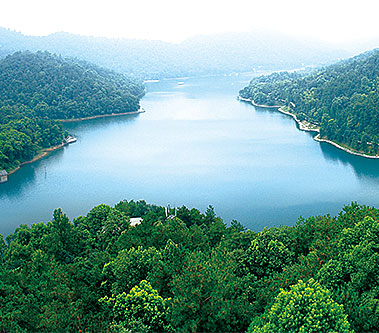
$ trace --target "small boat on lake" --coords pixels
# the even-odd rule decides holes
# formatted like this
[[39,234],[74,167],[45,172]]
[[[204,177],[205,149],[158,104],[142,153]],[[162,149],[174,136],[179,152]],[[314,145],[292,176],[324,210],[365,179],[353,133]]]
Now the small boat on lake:
[[68,136],[65,140],[66,145],[67,144],[70,144],[76,142],[77,140],[78,139],[72,136]]

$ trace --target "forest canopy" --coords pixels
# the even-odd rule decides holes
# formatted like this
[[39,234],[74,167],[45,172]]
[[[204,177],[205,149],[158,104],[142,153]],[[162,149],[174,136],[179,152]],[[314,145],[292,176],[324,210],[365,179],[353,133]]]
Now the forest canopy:
[[320,137],[330,140],[359,152],[372,155],[379,155],[379,50],[374,50],[310,73],[290,72],[273,73],[267,76],[262,76],[252,79],[249,85],[240,91],[240,97],[252,100],[257,104],[272,105],[282,105],[285,110],[295,114],[300,121],[305,120],[320,128]]
[[[247,230],[235,220],[226,225],[210,205],[204,214],[195,208],[179,207],[176,214],[166,214],[164,207],[148,204],[144,201],[128,201],[124,200],[112,207],[102,204],[95,207],[85,216],[79,216],[72,221],[58,208],[49,222],[20,226],[4,240],[0,238],[0,331],[47,331],[118,332],[122,331],[165,332],[294,332],[303,331],[373,332],[379,330],[379,255],[379,210],[354,203],[345,207],[336,217],[324,216],[300,218],[294,226],[272,227],[257,233]],[[142,217],[142,223],[132,226],[129,220],[134,217]]]

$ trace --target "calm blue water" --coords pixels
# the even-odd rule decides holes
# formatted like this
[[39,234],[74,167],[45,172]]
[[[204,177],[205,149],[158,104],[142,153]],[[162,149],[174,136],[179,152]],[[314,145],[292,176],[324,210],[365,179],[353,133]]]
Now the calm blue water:
[[60,207],[71,218],[86,214],[95,205],[102,203],[113,205],[122,200],[143,199],[150,203],[194,207],[204,210],[210,204],[214,206],[217,213],[228,223],[234,218],[249,228],[257,231],[266,226],[295,223],[300,215],[336,214],[344,205],[354,201],[379,207],[379,161],[365,159],[345,153],[327,144],[314,141],[309,133],[299,131],[291,118],[274,111],[259,109],[236,100],[239,89],[246,85],[251,77],[246,75],[239,76],[168,80],[147,84],[148,94],[141,100],[146,113],[138,115],[98,119],[82,122],[67,124],[66,128],[78,138],[78,142],[53,153],[44,159],[23,167],[9,178],[8,182],[0,185],[0,233],[6,235],[11,232],[21,223],[46,222],[51,218],[54,208]]

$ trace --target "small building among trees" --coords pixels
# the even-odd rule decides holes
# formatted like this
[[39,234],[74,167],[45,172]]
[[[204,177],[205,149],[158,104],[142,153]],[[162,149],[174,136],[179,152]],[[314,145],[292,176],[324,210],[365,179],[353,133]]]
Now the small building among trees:
[[141,224],[141,223],[143,219],[140,217],[133,217],[135,218],[131,218],[129,219],[130,225],[131,226],[137,226],[135,225]]
[[1,170],[0,173],[0,183],[3,183],[7,181],[8,174],[6,170]]

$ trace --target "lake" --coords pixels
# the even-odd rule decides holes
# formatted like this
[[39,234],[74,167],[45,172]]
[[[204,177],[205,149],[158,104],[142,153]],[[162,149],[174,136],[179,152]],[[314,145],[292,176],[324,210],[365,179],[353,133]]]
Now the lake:
[[252,74],[195,78],[184,78],[146,83],[147,93],[141,103],[146,112],[136,115],[102,118],[66,124],[67,130],[77,137],[78,141],[32,164],[26,165],[10,176],[8,182],[0,185],[0,233],[7,235],[19,225],[51,220],[54,209],[60,207],[71,219],[80,215],[85,215],[93,207],[101,203],[113,205],[124,199],[145,200],[150,204],[195,207],[203,211],[210,205],[214,206],[217,214],[228,224],[234,218],[248,228],[258,231],[266,226],[293,225],[300,216],[335,214],[346,204],[356,201],[362,204],[379,206],[379,160],[372,160],[348,154],[328,144],[315,142],[310,133],[299,131],[292,118],[272,110],[258,109],[237,100],[238,91],[247,84]]

